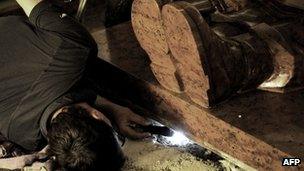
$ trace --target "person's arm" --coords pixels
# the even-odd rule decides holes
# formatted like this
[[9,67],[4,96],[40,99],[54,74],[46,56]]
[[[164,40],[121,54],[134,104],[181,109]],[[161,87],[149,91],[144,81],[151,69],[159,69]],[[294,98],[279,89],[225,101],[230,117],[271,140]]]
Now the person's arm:
[[22,7],[25,12],[27,16],[29,16],[34,7],[40,2],[44,0],[16,0],[18,4]]
[[[46,153],[46,149],[49,147],[47,145],[44,149],[39,152],[27,155],[24,155],[16,157],[0,159],[0,170],[4,169],[15,170],[22,169],[27,166],[31,166],[34,162],[40,159],[46,158],[47,157]],[[45,166],[47,166],[49,169],[51,163],[46,163]]]
[[32,155],[26,155],[17,157],[2,159],[0,159],[0,170],[3,169],[11,169],[9,170],[21,169],[27,165],[31,165],[34,161],[36,159],[36,155],[34,154],[30,154]]
[[[29,166],[30,166],[36,162],[36,164],[40,163],[42,166],[42,163],[39,162],[40,159],[44,159],[47,158],[46,151],[48,147],[47,145],[46,147],[39,152],[27,155],[24,155],[16,157],[0,159],[0,170],[6,169],[11,170],[19,170],[19,169],[23,170],[24,167]],[[48,170],[50,170],[51,166],[51,160],[49,160],[43,164]]]
[[134,113],[133,111],[126,107],[121,106],[112,102],[105,98],[100,96],[97,96],[95,103],[96,106],[111,114],[113,118],[114,121],[122,134],[129,137],[130,138],[140,139],[150,137],[151,135],[150,133],[142,132],[140,132],[136,130],[132,127],[131,126],[135,124],[136,125],[145,125],[145,126],[149,124],[146,119]]

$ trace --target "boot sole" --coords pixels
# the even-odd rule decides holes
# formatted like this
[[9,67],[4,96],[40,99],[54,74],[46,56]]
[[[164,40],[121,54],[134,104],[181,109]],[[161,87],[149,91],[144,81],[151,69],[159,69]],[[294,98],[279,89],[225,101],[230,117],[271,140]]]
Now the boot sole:
[[162,12],[165,30],[168,44],[171,51],[177,67],[177,70],[180,75],[185,89],[185,93],[189,96],[192,101],[204,107],[209,107],[212,96],[210,96],[210,87],[211,87],[209,78],[210,74],[209,75],[210,71],[208,67],[208,63],[203,45],[203,42],[200,33],[202,30],[195,24],[199,22],[204,22],[198,10],[197,10],[189,4],[185,2],[176,2],[174,3],[168,4],[163,7]]
[[163,23],[161,13],[161,9],[165,1],[163,0],[134,0],[132,7],[132,24],[134,32],[140,45],[147,53],[149,57],[151,62],[150,67],[153,73],[160,85],[169,90],[179,93],[183,91],[182,85],[177,78],[176,68],[173,63],[171,59],[171,54],[168,46],[163,27]]

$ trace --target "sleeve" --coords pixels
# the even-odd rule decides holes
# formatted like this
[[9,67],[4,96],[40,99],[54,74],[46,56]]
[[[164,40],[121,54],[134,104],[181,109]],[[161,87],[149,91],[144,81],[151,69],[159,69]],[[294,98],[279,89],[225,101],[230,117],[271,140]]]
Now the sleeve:
[[57,6],[46,0],[43,1],[36,5],[30,14],[29,19],[32,24],[38,29],[61,35],[61,37],[66,38],[75,42],[83,44],[87,46],[95,46],[95,44],[91,36],[85,28],[77,21],[72,17],[65,13],[62,9]]

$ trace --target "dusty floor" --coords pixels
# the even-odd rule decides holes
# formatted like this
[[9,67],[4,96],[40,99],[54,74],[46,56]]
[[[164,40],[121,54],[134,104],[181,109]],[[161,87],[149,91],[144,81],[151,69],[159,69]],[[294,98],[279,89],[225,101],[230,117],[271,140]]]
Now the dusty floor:
[[137,141],[127,140],[126,144],[122,147],[126,157],[126,162],[124,167],[123,167],[122,171],[217,171],[228,170],[226,171],[241,170],[231,163],[221,158],[215,154],[194,144],[190,144],[181,146],[170,146],[166,145],[153,141],[149,140],[141,141]]
[[180,151],[176,148],[166,148],[165,146],[154,144],[150,142],[139,142],[129,141],[124,148],[125,153],[127,156],[127,161],[124,167],[123,171],[157,171],[186,171],[199,170],[197,171],[204,170],[219,170],[219,167],[215,165],[211,162],[205,161],[200,160],[188,153]]

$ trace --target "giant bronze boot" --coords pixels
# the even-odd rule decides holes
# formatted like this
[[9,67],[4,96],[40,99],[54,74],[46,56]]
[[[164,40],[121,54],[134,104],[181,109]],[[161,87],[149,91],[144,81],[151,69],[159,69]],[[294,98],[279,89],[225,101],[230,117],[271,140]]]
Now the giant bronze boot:
[[[149,27],[143,27],[146,20],[133,24],[135,32],[145,50],[150,46],[150,52],[156,53],[159,48],[155,48],[155,42],[151,43],[154,37],[143,42],[144,34],[140,34],[135,29],[142,28],[149,29],[151,35],[158,35],[160,29],[163,42],[169,55],[169,60],[164,60],[163,56],[158,55],[159,59],[152,58],[148,50],[152,64],[156,61],[164,62],[162,66],[173,68],[170,78],[160,72],[159,68],[154,68],[154,73],[161,73],[162,77],[157,78],[163,86],[166,80],[178,80],[178,84],[182,89],[193,101],[202,106],[207,107],[222,101],[237,93],[257,88],[257,87],[271,91],[277,91],[288,85],[295,75],[294,70],[300,70],[301,66],[301,60],[298,60],[298,67],[295,67],[295,60],[291,49],[281,46],[285,44],[283,39],[279,40],[280,34],[276,34],[276,30],[262,22],[272,23],[276,22],[275,17],[280,14],[279,19],[285,19],[290,18],[289,12],[285,13],[274,11],[274,15],[264,14],[259,5],[255,4],[242,11],[234,13],[216,13],[215,20],[221,24],[217,26],[210,28],[202,16],[207,8],[210,12],[209,4],[205,2],[194,3],[176,2],[171,4],[165,5],[162,9],[162,16],[155,19],[160,22],[156,30]],[[225,23],[237,24],[236,27],[228,27],[231,31],[224,26]],[[171,65],[167,65],[165,61],[169,61]],[[138,23],[141,23],[140,27],[136,27]],[[297,78],[301,78],[301,74],[298,74]],[[270,37],[264,36],[273,34]],[[160,10],[159,5],[156,6]],[[150,15],[142,15],[146,17]],[[241,32],[235,30],[240,29]],[[165,37],[163,33],[165,29]],[[138,4],[137,7],[142,6]]]
[[[184,87],[180,79],[173,62],[172,61],[172,56],[166,40],[162,19],[161,10],[164,5],[168,3],[173,2],[173,0],[134,0],[132,7],[132,23],[133,29],[138,40],[141,46],[147,53],[151,61],[151,69],[159,83],[164,87],[172,91],[180,93],[184,91]],[[188,0],[186,1],[192,4],[196,4],[204,13],[209,13],[217,11],[226,12],[224,13],[239,10],[242,5],[236,0],[224,0],[231,3],[226,4],[221,1],[217,0]]]
[[[276,92],[288,89],[295,89],[303,87],[303,56],[303,46],[297,45],[286,40],[292,35],[284,36],[283,32],[296,25],[296,22],[287,20],[282,23],[276,23],[275,20],[264,21],[275,23],[272,27],[265,23],[257,22],[248,29],[248,33],[238,35],[231,37],[221,37],[214,32],[208,25],[197,8],[190,4],[185,2],[175,2],[164,6],[162,10],[164,25],[168,44],[172,54],[178,73],[185,88],[185,93],[195,102],[203,106],[211,105],[222,101],[240,92],[258,88]],[[243,17],[242,15],[237,16],[229,22]],[[273,18],[267,16],[266,18]]]
[[[192,83],[188,83],[181,78],[186,76],[180,73],[184,73],[177,70],[181,66],[177,66],[178,62],[174,62],[174,58],[171,53],[165,33],[161,11],[162,7],[169,2],[173,0],[134,0],[132,10],[132,21],[133,29],[138,40],[140,44],[143,48],[148,54],[150,58],[151,62],[151,69],[159,83],[165,88],[178,93],[185,92],[195,101],[200,104],[204,106],[208,106],[209,102],[206,91],[201,90],[200,89],[201,93],[194,93],[191,87]],[[223,12],[228,13],[234,9],[238,10],[239,6],[237,5],[232,6],[232,10],[224,4],[216,3],[218,1],[210,1],[206,0],[200,1],[189,0],[188,2],[191,2],[191,5],[195,5],[199,9],[201,14],[206,13],[206,14],[215,12],[218,9]],[[228,28],[225,28],[223,32],[227,32]],[[206,85],[205,89],[207,90],[209,85],[205,84]],[[199,82],[192,84],[195,85],[200,84]],[[203,74],[202,70],[197,73]],[[226,8],[221,8],[221,6],[226,6]],[[202,100],[202,94],[205,100]],[[205,82],[210,80],[206,79],[205,78]],[[227,33],[223,33],[223,35],[227,35]],[[202,78],[201,74],[198,78]],[[215,28],[218,30],[218,27]]]
[[167,39],[178,73],[185,88],[185,92],[193,102],[205,107],[218,103],[227,99],[238,92],[255,88],[267,79],[271,75],[273,68],[272,58],[267,47],[266,43],[253,34],[244,34],[237,39],[221,37],[216,34],[208,25],[197,9],[190,4],[183,2],[176,2],[164,6],[162,10],[165,31]]

